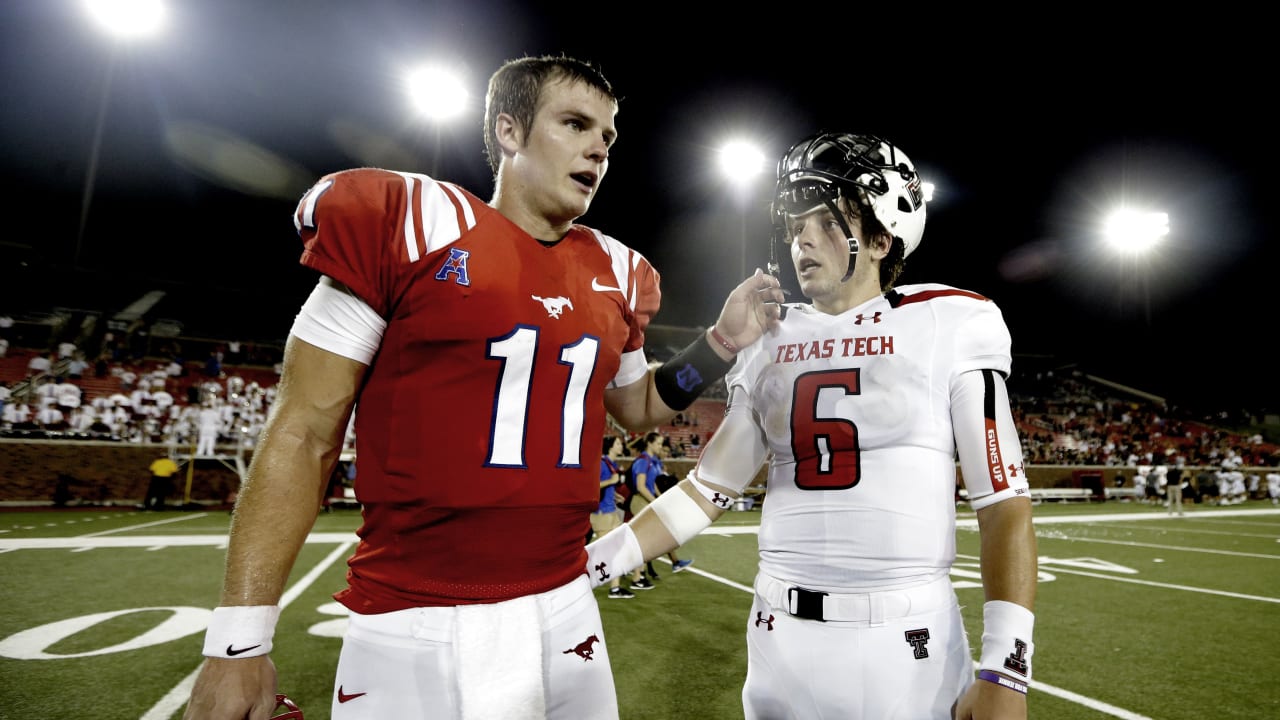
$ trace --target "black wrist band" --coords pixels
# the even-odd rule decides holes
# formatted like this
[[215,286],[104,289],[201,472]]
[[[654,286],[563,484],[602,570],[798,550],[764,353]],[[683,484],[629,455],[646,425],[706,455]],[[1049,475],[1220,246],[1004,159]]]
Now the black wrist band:
[[689,345],[655,371],[655,386],[661,399],[669,408],[679,411],[687,409],[701,394],[706,388],[723,377],[733,365],[733,361],[726,362],[715,351],[707,340],[704,332]]

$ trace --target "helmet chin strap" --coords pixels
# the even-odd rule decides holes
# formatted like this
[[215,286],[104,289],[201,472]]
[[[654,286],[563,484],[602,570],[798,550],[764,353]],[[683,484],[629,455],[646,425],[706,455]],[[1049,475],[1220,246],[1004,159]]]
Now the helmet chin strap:
[[836,206],[834,199],[824,197],[823,201],[840,227],[847,240],[849,248],[849,261],[847,270],[841,281],[843,283],[849,281],[854,272],[857,255],[859,251],[859,240],[851,231],[843,215]]

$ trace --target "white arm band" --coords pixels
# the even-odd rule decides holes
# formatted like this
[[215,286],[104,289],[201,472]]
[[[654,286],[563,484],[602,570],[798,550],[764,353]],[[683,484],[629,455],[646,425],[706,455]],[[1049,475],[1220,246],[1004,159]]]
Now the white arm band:
[[671,490],[662,494],[641,512],[652,510],[658,517],[679,546],[684,544],[696,536],[703,530],[710,526],[712,520],[690,495],[677,486]]
[[953,427],[961,472],[972,508],[977,510],[1014,497],[1028,496],[1028,486],[1018,432],[1012,416],[1006,385],[1002,376],[994,370],[975,370],[963,374],[952,384],[951,411]]
[[268,654],[272,648],[272,639],[280,611],[278,605],[264,606],[221,606],[214,609],[206,632],[203,655],[212,658],[247,658]]
[[728,508],[737,497],[741,497],[741,493],[727,494],[706,486],[698,480],[694,471],[690,471],[686,478],[692,487],[710,503],[723,510]]
[[740,495],[751,482],[763,463],[768,450],[764,436],[754,419],[751,409],[745,402],[735,400],[735,396],[746,392],[735,386],[727,407],[726,416],[704,449],[693,472],[701,482],[708,482],[731,490]]
[[980,670],[989,670],[1005,674],[1026,682],[1032,678],[1032,658],[1034,650],[1032,635],[1034,624],[1034,613],[1022,606],[1012,602],[995,600],[984,603],[984,621]]
[[295,318],[291,334],[315,346],[366,365],[370,364],[379,347],[387,323],[366,303],[345,286],[323,275]]
[[609,532],[587,545],[587,572],[592,589],[596,588],[639,567],[644,561],[641,547],[629,523]]

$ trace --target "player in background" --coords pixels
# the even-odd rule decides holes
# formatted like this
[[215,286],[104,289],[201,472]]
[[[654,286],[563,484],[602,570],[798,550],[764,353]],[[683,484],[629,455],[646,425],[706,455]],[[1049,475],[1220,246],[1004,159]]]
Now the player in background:
[[332,718],[617,718],[616,696],[599,611],[586,574],[585,534],[599,498],[597,470],[607,411],[625,428],[645,431],[670,419],[729,369],[732,347],[753,343],[776,319],[781,295],[776,279],[759,271],[732,291],[713,327],[669,362],[651,371],[642,350],[647,325],[659,306],[659,274],[642,255],[601,232],[579,224],[606,173],[618,106],[612,87],[593,65],[566,57],[530,57],[507,62],[490,78],[484,130],[495,186],[490,204],[454,184],[413,173],[364,168],[326,175],[302,197],[293,219],[303,245],[301,263],[322,276],[296,318],[287,343],[280,389],[234,513],[221,600],[206,634],[203,664],[186,711],[187,718],[266,718],[274,704],[277,673],[269,657],[280,598],[338,455],[354,407],[359,470],[355,491],[363,513],[359,545],[348,563],[348,586],[334,596],[351,611],[334,682]]
[[[767,495],[761,519],[756,593],[747,623],[748,671],[742,695],[746,718],[1022,718],[1031,674],[1037,559],[1031,504],[1005,382],[1011,366],[1010,335],[995,303],[973,292],[933,283],[893,287],[909,255],[921,241],[926,213],[920,178],[903,151],[883,139],[866,135],[818,134],[793,146],[779,162],[773,215],[807,303],[786,304],[779,327],[740,353],[726,380],[730,393],[725,418],[690,474],[627,525],[588,546],[590,562],[620,572],[688,541],[724,511],[769,459]],[[949,575],[954,560],[956,455],[979,524],[985,605],[980,667],[977,682],[960,609]]]

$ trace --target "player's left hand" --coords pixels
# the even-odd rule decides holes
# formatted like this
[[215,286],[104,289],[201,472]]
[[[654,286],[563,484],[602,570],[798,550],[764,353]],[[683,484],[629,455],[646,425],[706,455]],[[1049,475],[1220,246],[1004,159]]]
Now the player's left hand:
[[982,680],[976,680],[960,700],[956,709],[955,720],[1027,720],[1027,696],[1019,692]]
[[780,316],[780,303],[784,302],[785,298],[778,279],[757,269],[754,274],[738,285],[730,294],[715,325],[716,331],[740,349],[752,344],[766,332],[778,325]]

